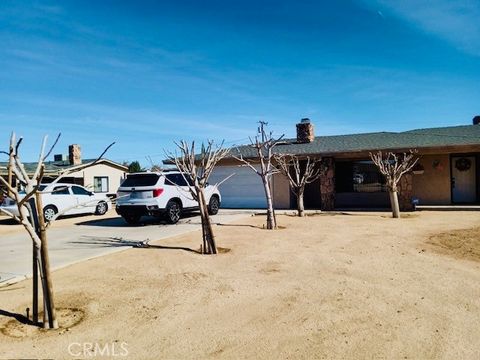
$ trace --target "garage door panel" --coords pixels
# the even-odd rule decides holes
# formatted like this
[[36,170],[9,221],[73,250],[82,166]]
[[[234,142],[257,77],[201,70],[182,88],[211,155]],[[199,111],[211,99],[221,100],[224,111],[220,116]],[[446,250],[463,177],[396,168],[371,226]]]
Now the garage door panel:
[[229,196],[225,198],[222,198],[222,202],[221,207],[224,208],[243,209],[241,208],[248,209],[255,209],[262,208],[260,209],[266,208],[266,202],[265,198],[253,197],[242,196],[238,197],[233,196]]
[[209,180],[211,184],[219,183],[227,177],[234,173],[234,175],[219,186],[222,197],[222,207],[227,208],[266,208],[266,203],[263,186],[260,177],[249,168],[234,166],[222,166],[215,168]]

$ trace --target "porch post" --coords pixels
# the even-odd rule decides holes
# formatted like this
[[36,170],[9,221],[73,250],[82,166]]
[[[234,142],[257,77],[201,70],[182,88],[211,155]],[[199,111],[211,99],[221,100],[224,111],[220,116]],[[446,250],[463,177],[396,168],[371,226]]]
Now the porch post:
[[321,206],[321,210],[328,211],[334,210],[335,204],[335,162],[333,158],[327,158],[322,158],[322,165],[328,169],[322,173],[320,177]]
[[400,209],[402,211],[413,211],[414,207],[412,203],[413,191],[413,178],[412,173],[407,173],[402,176],[398,185],[398,193]]

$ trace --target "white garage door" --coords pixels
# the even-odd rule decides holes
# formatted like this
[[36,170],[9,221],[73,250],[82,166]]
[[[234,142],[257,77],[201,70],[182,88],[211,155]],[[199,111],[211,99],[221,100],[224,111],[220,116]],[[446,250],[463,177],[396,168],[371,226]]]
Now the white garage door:
[[266,204],[265,195],[261,179],[258,175],[254,173],[252,169],[246,167],[232,166],[217,166],[214,170],[209,179],[209,183],[213,185],[220,182],[231,174],[235,174],[223,183],[219,187],[222,198],[222,208],[266,208]]

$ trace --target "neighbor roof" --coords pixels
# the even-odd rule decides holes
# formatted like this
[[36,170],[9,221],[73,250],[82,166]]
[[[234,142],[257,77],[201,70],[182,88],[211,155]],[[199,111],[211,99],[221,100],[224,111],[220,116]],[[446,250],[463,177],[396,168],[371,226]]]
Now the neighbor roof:
[[[97,159],[83,159],[81,165],[72,165],[67,161],[48,161],[44,162],[45,168],[45,175],[54,175],[68,169],[73,169],[77,167],[82,167],[95,161]],[[121,170],[128,171],[128,167],[107,159],[100,159],[96,164],[108,164]],[[27,173],[32,173],[35,171],[37,164],[36,162],[29,162],[24,164]],[[0,162],[0,173],[5,173],[8,163],[6,162]]]
[[[459,126],[436,128],[419,129],[402,132],[383,132],[343,135],[325,136],[318,136],[310,143],[299,143],[294,139],[287,139],[284,143],[277,145],[274,149],[274,153],[279,153],[295,155],[328,154],[333,155],[343,153],[363,152],[379,150],[414,149],[457,146],[480,145],[480,125],[469,125],[465,126]],[[256,150],[249,145],[244,145],[232,148],[230,152],[231,157],[241,155],[246,158],[251,158],[256,157]]]

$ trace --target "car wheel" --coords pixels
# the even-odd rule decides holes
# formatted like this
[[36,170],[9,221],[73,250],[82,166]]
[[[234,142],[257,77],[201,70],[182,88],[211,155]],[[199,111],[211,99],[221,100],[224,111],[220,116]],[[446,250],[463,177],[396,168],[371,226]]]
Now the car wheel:
[[55,217],[58,211],[57,210],[55,206],[49,205],[50,206],[46,206],[43,211],[44,220],[47,222],[48,222],[52,221]]
[[180,205],[177,201],[171,200],[167,203],[166,208],[166,219],[168,223],[173,224],[177,223],[179,221],[181,214],[181,207]]
[[140,215],[134,214],[124,214],[126,215],[122,215],[123,219],[130,225],[134,225],[138,224],[141,217]]
[[97,204],[97,205],[95,213],[97,215],[104,215],[108,210],[108,206],[106,202],[102,201]]
[[210,199],[210,201],[208,207],[208,213],[211,215],[215,215],[218,213],[220,206],[220,204],[219,200],[217,196],[212,196]]

